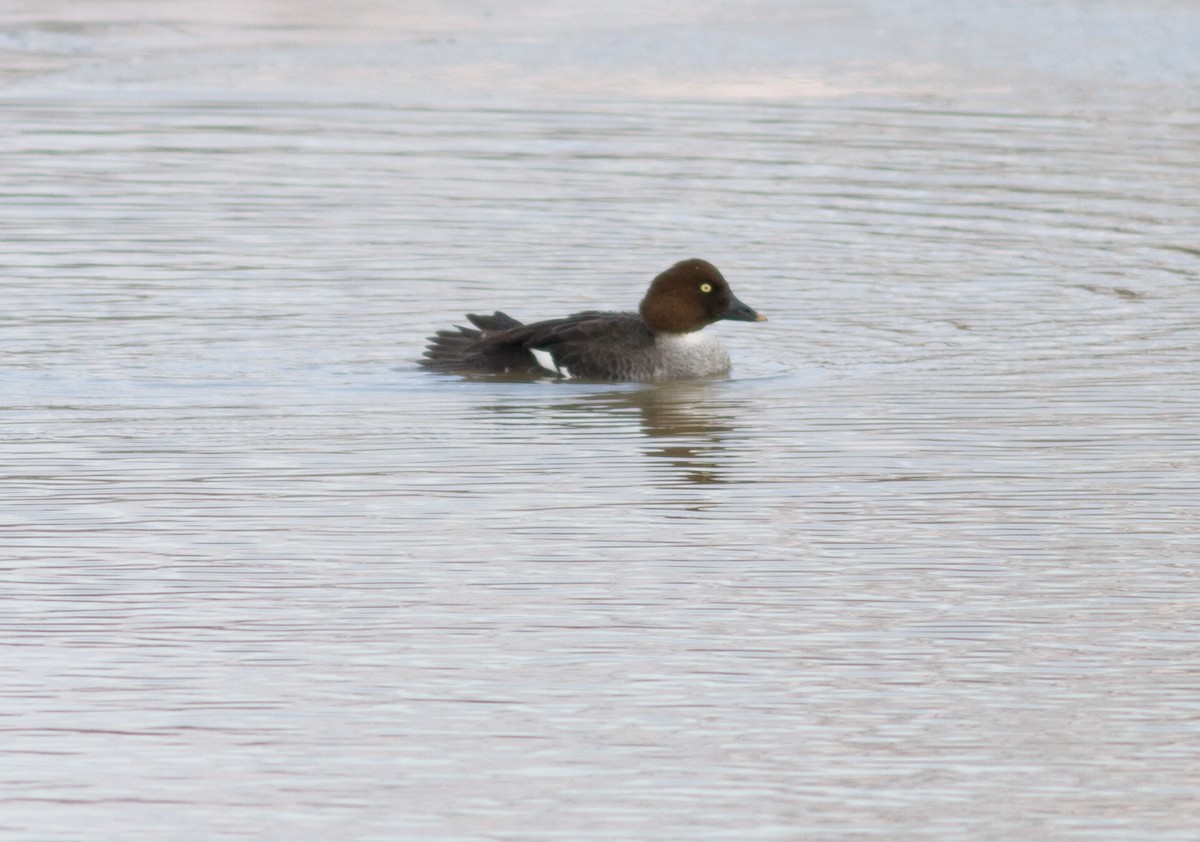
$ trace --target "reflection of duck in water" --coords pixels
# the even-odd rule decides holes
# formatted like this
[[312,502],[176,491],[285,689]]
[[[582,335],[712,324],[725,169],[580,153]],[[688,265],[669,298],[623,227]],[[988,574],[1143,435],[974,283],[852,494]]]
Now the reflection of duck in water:
[[524,324],[499,311],[490,316],[467,315],[478,330],[464,327],[440,331],[431,338],[421,365],[446,373],[515,373],[621,381],[698,378],[724,374],[731,368],[728,354],[716,338],[698,332],[717,320],[765,321],[764,317],[737,299],[716,267],[698,258],[679,262],[655,278],[637,312],[584,311],[562,318]]
[[643,389],[629,396],[641,411],[642,431],[648,440],[644,451],[647,456],[665,460],[674,470],[681,471],[684,479],[691,483],[719,483],[723,481],[721,471],[728,445],[725,440],[736,431],[734,409],[719,398],[719,390],[710,384],[678,384],[652,389]]
[[560,418],[570,415],[574,426],[612,428],[618,424],[625,428],[634,411],[643,436],[648,440],[640,449],[645,456],[666,460],[659,467],[670,467],[673,480],[677,482],[676,471],[683,471],[683,479],[690,483],[720,483],[725,451],[732,445],[726,441],[736,432],[736,403],[721,400],[721,388],[710,382],[679,382],[585,395],[568,403],[557,404],[542,414]]

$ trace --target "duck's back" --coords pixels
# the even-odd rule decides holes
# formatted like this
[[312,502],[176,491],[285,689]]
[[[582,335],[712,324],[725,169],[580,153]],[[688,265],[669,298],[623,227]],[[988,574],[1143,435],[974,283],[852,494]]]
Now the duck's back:
[[550,355],[555,371],[563,376],[607,380],[640,380],[654,377],[656,338],[635,312],[586,311],[562,318],[537,322],[507,331],[503,341],[515,342],[532,351],[543,351]]

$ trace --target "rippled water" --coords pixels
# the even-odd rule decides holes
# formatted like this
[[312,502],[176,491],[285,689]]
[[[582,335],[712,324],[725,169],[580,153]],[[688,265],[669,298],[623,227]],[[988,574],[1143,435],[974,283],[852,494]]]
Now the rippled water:
[[[0,839],[969,839],[1192,840],[1200,823],[1200,287],[1196,12],[1184,4],[1097,3],[1087,18],[1060,4],[1030,3],[1023,16],[979,6],[708,4],[675,36],[681,8],[632,14],[619,28],[582,12],[351,4],[337,22],[318,6],[149,7],[107,2],[18,4],[0,15],[0,344],[0,576]],[[693,254],[711,259],[769,323],[715,325],[736,363],[730,380],[658,385],[499,382],[432,375],[413,366],[428,333],[487,307],[530,319],[635,303],[659,269]]]

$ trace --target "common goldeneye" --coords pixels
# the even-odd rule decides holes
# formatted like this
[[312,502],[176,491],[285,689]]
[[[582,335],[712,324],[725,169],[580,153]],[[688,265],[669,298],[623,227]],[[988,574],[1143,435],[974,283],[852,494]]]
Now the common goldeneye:
[[765,317],[738,300],[717,268],[702,259],[688,259],[675,264],[654,279],[637,312],[584,311],[562,318],[524,324],[499,311],[491,315],[466,314],[476,329],[461,327],[432,335],[421,365],[445,373],[515,373],[621,381],[698,378],[726,373],[730,368],[729,355],[717,339],[698,332],[717,320],[766,321]]

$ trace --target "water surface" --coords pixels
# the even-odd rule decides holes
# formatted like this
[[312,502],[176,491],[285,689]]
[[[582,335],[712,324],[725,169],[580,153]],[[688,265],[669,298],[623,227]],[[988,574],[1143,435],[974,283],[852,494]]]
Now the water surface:
[[[530,4],[503,15],[466,2],[450,10],[351,3],[337,21],[318,6],[249,4],[200,13],[182,4],[17,4],[0,16],[0,190],[3,657],[0,661],[0,836],[6,839],[1031,839],[1192,840],[1200,820],[1200,662],[1197,658],[1200,360],[1195,151],[1200,143],[1193,8],[1111,2],[1084,16],[1059,4],[1030,3],[1021,15],[963,2],[938,10],[874,4],[711,4],[700,13],[628,11],[620,21]],[[712,259],[767,323],[714,325],[736,363],[730,379],[681,384],[512,383],[431,375],[413,365],[428,333],[487,307],[534,319],[595,307],[632,308],[654,273],[691,255]]]

